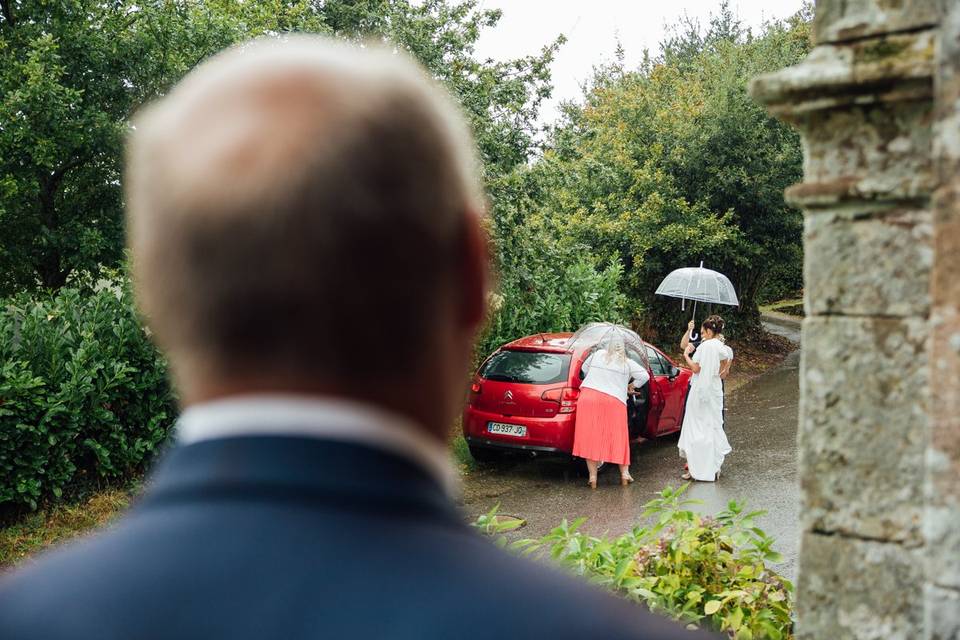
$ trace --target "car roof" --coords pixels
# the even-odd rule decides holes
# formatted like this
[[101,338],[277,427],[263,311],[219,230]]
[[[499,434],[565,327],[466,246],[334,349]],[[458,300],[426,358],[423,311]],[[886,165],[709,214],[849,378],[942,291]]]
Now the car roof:
[[553,333],[539,333],[524,337],[503,345],[503,349],[562,353],[567,351],[568,342],[573,334],[569,332],[557,332]]
[[[501,349],[524,351],[529,351],[562,353],[567,352],[568,344],[569,339],[574,335],[570,332],[553,332],[551,333],[538,333],[515,340],[502,346]],[[645,341],[644,341],[644,346],[653,347]]]

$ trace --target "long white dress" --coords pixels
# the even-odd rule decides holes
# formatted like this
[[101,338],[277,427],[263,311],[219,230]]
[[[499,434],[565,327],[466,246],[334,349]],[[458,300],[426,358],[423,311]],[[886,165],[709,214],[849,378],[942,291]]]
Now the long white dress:
[[716,339],[703,341],[694,354],[693,361],[700,365],[700,372],[692,377],[680,438],[678,445],[681,457],[686,458],[689,472],[694,479],[701,481],[714,481],[723,463],[724,457],[732,451],[723,429],[723,389],[719,373],[721,360],[726,360],[729,356],[723,343]]

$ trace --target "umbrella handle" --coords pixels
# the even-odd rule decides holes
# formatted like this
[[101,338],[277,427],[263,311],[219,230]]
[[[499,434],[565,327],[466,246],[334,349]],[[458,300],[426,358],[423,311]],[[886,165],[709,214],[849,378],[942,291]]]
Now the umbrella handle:
[[[690,284],[690,280],[688,282],[684,297],[681,298],[682,302],[682,311],[685,311],[685,306],[686,296],[689,292]],[[703,268],[704,261],[700,261],[700,269],[704,269]],[[696,301],[695,299],[694,310],[694,318],[695,320],[696,306]],[[698,285],[699,283],[699,273],[698,275]]]

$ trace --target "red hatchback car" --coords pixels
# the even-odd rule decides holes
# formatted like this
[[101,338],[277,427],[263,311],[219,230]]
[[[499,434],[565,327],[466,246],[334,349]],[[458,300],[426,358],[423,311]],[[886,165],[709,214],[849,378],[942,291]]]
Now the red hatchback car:
[[[474,458],[482,462],[493,462],[507,452],[572,454],[577,400],[582,379],[581,367],[592,348],[567,349],[572,333],[552,333],[529,336],[504,345],[485,360],[474,376],[462,421],[464,437]],[[650,438],[678,431],[681,427],[691,371],[677,366],[664,353],[644,342],[651,380],[628,401],[628,424],[631,440],[640,436]],[[628,357],[644,366],[644,360],[634,347],[628,345]]]

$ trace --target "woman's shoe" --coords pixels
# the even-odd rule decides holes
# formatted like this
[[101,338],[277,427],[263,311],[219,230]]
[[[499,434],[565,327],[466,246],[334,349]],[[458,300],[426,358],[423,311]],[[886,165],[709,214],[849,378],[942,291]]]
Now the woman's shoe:
[[692,480],[692,476],[689,472],[685,472],[679,477],[684,480]]
[[621,484],[622,486],[626,486],[634,482],[634,479],[628,474],[626,475],[622,475],[621,478]]
[[597,488],[597,478],[593,478],[588,480],[588,485],[592,490],[596,490]]
[[719,470],[716,473],[715,477],[715,481],[717,481],[720,479],[721,473]]

